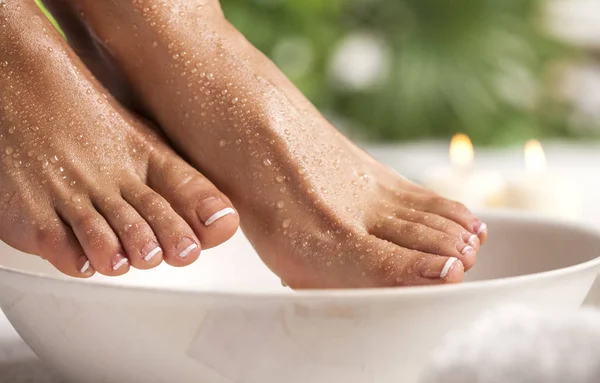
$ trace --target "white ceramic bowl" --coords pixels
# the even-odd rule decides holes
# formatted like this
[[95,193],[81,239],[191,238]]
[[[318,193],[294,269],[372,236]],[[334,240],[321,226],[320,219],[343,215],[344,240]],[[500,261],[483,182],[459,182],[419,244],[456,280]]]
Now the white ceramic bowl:
[[16,329],[37,355],[75,382],[156,383],[160,382],[247,383],[370,383],[410,383],[415,381],[430,352],[453,325],[468,323],[490,307],[503,302],[523,303],[545,309],[574,310],[581,305],[595,280],[600,266],[600,234],[581,227],[502,214],[485,216],[491,234],[477,265],[468,275],[472,282],[461,285],[395,289],[291,292],[280,285],[279,280],[266,269],[241,234],[220,248],[205,252],[198,264],[184,269],[162,267],[150,272],[133,272],[128,277],[111,280],[101,277],[86,282],[63,278],[36,257],[23,256],[8,248],[0,248],[0,305]]

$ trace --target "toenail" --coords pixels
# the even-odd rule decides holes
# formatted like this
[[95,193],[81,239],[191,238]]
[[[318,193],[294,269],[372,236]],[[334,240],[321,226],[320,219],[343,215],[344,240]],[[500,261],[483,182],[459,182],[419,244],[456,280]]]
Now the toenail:
[[480,235],[487,232],[487,225],[485,223],[481,223],[481,224],[477,230],[477,235]]
[[451,268],[452,268],[456,261],[461,261],[455,257],[448,258],[444,264],[439,263],[445,259],[440,257],[435,259],[426,259],[424,264],[422,266],[420,272],[421,276],[426,278],[433,279],[446,278]]
[[84,274],[89,270],[90,266],[90,262],[88,259],[84,264],[80,270],[80,273]]
[[475,250],[472,246],[467,246],[461,251],[462,255],[466,255],[470,252],[471,252]]
[[449,258],[442,269],[441,273],[440,274],[440,278],[444,279],[445,278],[446,278],[451,268],[456,261],[458,261],[458,258],[452,257],[453,258]]
[[142,254],[144,261],[148,262],[154,258],[157,255],[162,252],[162,250],[160,246],[156,242],[152,241],[143,247],[142,252]]
[[205,223],[205,226],[209,226],[218,220],[228,215],[234,214],[236,213],[234,209],[229,207],[224,209],[223,209],[215,213],[208,218]]
[[180,241],[178,248],[180,249],[184,249],[177,255],[181,258],[185,258],[195,249],[199,247],[198,244],[189,238],[185,238]]
[[468,244],[473,245],[479,240],[477,239],[479,239],[477,235],[473,234],[474,235],[471,235],[467,242]]
[[128,263],[128,259],[123,257],[121,254],[117,254],[114,261],[113,262],[113,271],[116,271]]

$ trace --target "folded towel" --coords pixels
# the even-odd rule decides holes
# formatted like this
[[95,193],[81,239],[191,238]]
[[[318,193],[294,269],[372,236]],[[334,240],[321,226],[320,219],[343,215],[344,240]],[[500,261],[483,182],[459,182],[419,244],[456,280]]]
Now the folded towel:
[[600,311],[590,309],[569,313],[542,313],[523,307],[512,306],[495,310],[466,328],[451,333],[440,348],[436,351],[430,364],[423,372],[421,383],[600,383]]

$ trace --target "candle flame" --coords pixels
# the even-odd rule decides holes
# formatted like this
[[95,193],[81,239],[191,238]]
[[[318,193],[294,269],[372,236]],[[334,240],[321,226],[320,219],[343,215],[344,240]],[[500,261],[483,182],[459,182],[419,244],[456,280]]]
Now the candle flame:
[[472,143],[468,136],[464,134],[456,134],[452,139],[450,145],[450,159],[452,164],[460,166],[468,166],[472,164],[474,159],[474,151]]
[[531,140],[526,143],[525,148],[525,164],[527,169],[533,171],[542,171],[547,168],[546,157],[543,148],[541,144],[538,140]]

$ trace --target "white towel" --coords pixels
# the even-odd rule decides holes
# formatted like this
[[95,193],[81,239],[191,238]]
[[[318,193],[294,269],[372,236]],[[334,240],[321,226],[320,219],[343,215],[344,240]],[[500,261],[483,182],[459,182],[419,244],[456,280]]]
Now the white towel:
[[423,372],[421,383],[600,383],[600,311],[588,309],[571,313],[540,313],[524,307],[507,307],[491,312],[465,329],[452,332],[441,347],[435,352],[431,364]]

